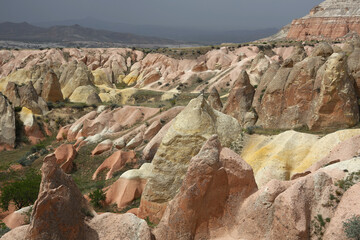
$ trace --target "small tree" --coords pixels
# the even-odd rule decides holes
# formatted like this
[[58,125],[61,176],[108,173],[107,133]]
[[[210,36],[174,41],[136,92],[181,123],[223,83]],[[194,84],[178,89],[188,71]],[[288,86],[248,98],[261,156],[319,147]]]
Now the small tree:
[[89,196],[91,199],[90,201],[94,207],[99,208],[102,206],[101,202],[106,200],[106,196],[103,190],[102,189],[98,189],[89,194]]
[[4,210],[8,210],[9,204],[12,200],[18,210],[26,206],[33,204],[36,200],[38,196],[40,183],[41,182],[41,178],[40,174],[39,174],[34,171],[29,171],[24,177],[18,180],[3,185],[0,189],[1,194],[0,199],[0,207]]
[[351,239],[360,240],[360,215],[355,216],[354,214],[354,216],[347,220],[343,222],[343,228],[347,238]]

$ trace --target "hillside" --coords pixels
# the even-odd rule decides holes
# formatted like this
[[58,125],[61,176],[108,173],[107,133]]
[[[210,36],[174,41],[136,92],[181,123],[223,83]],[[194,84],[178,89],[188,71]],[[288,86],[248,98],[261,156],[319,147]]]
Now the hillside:
[[359,36],[360,32],[360,0],[343,0],[339,1],[331,0],[327,0],[312,9],[309,14],[299,19],[294,19],[289,27],[285,27],[284,30],[273,36],[267,39],[274,40],[282,40],[280,39],[297,40],[340,40]]
[[36,27],[25,22],[23,23],[14,23],[7,22],[3,23],[0,23],[0,40],[10,40],[34,42],[99,42],[110,43],[133,44],[147,44],[172,45],[178,43],[175,41],[161,38],[144,36],[126,33],[122,33],[102,30],[98,30],[90,28],[86,28],[79,25],[65,26],[55,26],[47,28]]

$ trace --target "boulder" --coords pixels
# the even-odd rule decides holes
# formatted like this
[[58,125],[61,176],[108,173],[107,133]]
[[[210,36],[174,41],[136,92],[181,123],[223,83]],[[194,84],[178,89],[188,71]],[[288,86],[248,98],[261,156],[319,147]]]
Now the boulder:
[[315,57],[318,56],[327,58],[331,56],[334,52],[332,47],[328,43],[324,42],[317,44],[311,53],[311,56]]
[[14,148],[15,146],[16,135],[15,120],[15,114],[14,109],[5,96],[0,92],[0,151],[6,149],[4,150],[9,150]]
[[104,213],[95,217],[90,221],[89,226],[96,231],[95,236],[94,236],[88,240],[108,240],[123,239],[152,240],[152,235],[150,229],[145,220],[139,219],[133,214],[128,213],[124,214]]
[[56,140],[59,141],[65,140],[67,139],[67,135],[69,130],[71,126],[72,125],[68,125],[64,126],[60,128],[56,137]]
[[30,221],[30,217],[32,208],[32,206],[27,206],[16,211],[7,216],[3,219],[3,223],[5,223],[8,228],[13,229],[26,224]]
[[96,179],[99,173],[105,169],[109,169],[109,170],[106,175],[106,180],[110,179],[114,173],[120,170],[128,163],[136,163],[137,159],[136,160],[136,155],[134,151],[129,151],[127,152],[120,150],[114,153],[103,162],[97,169],[93,175],[92,178],[94,180]]

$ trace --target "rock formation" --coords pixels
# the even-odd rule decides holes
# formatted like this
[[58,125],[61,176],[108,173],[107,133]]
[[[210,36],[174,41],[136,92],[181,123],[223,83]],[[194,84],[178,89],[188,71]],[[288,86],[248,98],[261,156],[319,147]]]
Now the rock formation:
[[359,128],[352,130],[344,130],[329,134],[319,139],[319,137],[315,135],[295,132],[296,131],[288,131],[272,137],[260,136],[255,135],[250,138],[245,145],[242,154],[243,159],[253,168],[256,181],[259,186],[262,186],[273,179],[284,180],[289,180],[294,175],[298,173],[304,173],[311,166],[327,156],[334,147],[341,142],[356,136],[360,134]]
[[155,231],[155,235],[157,239],[210,239],[209,232],[222,227],[228,222],[221,222],[220,218],[231,218],[232,212],[236,210],[247,197],[257,190],[251,167],[244,162],[240,157],[227,148],[222,148],[219,140],[217,136],[211,136],[201,149],[199,153],[190,160],[189,167],[185,176],[179,192],[172,201],[170,201],[162,219]]
[[110,186],[106,193],[106,199],[105,204],[112,204],[116,203],[118,208],[123,208],[134,200],[140,198],[143,191],[145,187],[147,181],[152,175],[152,165],[148,163],[144,163],[140,169],[135,169],[129,170],[122,174],[118,180]]
[[214,87],[211,91],[209,97],[208,96],[208,101],[211,107],[218,111],[221,111],[223,107],[223,105],[221,101],[220,96],[216,88]]
[[9,150],[15,147],[16,134],[15,130],[15,113],[13,108],[6,97],[0,92],[0,146],[0,151],[5,149]]
[[225,146],[229,146],[231,142],[235,140],[240,133],[241,129],[236,119],[221,113],[211,108],[201,94],[198,98],[192,100],[188,105],[174,120],[162,141],[156,153],[152,162],[154,169],[153,171],[154,177],[149,179],[142,197],[139,216],[148,216],[155,221],[159,221],[167,204],[177,193],[182,183],[183,178],[187,170],[190,159],[198,153],[204,142],[214,134],[218,134],[221,143]]
[[119,150],[114,153],[101,164],[97,169],[93,175],[92,179],[96,179],[98,174],[105,169],[109,169],[109,170],[106,175],[106,180],[110,179],[114,173],[122,169],[125,165],[125,164],[136,163],[136,155],[134,151],[125,152],[121,150]]
[[42,89],[41,96],[44,100],[48,102],[48,101],[53,102],[63,101],[63,96],[61,91],[61,87],[57,76],[53,71],[49,71],[46,75],[44,81],[42,85]]
[[254,87],[250,83],[249,77],[246,71],[242,71],[233,86],[229,94],[228,100],[223,109],[224,113],[232,116],[237,119],[242,126],[246,123],[245,120],[245,116],[250,110],[255,91]]
[[42,171],[42,180],[38,198],[34,205],[32,216],[31,215],[32,221],[29,227],[26,239],[86,239],[87,227],[84,221],[87,212],[92,212],[88,207],[85,199],[70,176],[64,173],[59,167],[56,162],[56,158],[54,154],[47,156],[41,169]]
[[56,162],[64,172],[70,174],[73,169],[74,165],[73,161],[75,158],[77,154],[77,153],[73,145],[69,144],[62,144],[56,149],[54,153],[56,158]]

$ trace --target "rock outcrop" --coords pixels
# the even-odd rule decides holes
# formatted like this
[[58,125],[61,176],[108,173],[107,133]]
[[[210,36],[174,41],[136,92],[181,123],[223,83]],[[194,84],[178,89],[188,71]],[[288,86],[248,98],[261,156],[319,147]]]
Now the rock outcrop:
[[[62,71],[59,81],[61,86],[61,90],[64,98],[70,98],[70,97],[77,88],[83,86],[92,86],[93,84],[93,76],[85,64],[81,62],[74,61],[70,63],[62,66]],[[75,95],[74,98],[76,97]]]
[[73,161],[75,158],[77,154],[77,152],[72,144],[62,144],[56,149],[54,153],[56,158],[56,162],[64,172],[70,174],[73,169],[74,165]]
[[293,175],[306,172],[312,165],[326,157],[335,146],[346,140],[359,135],[360,133],[359,129],[355,129],[353,130],[344,130],[329,134],[321,138],[315,135],[295,132],[296,131],[287,131],[276,136],[270,137],[255,135],[251,136],[245,145],[242,154],[242,156],[247,163],[253,168],[257,184],[261,187],[273,179],[284,180],[290,180]]
[[250,84],[250,80],[248,75],[246,71],[242,71],[233,86],[229,94],[228,100],[223,109],[224,113],[232,116],[237,119],[242,126],[246,123],[245,121],[245,117],[248,112],[250,112],[255,91],[254,87]]
[[110,186],[106,193],[106,198],[105,203],[110,205],[111,204],[116,204],[119,209],[123,208],[134,200],[140,198],[143,191],[145,187],[147,181],[152,175],[152,165],[148,163],[144,163],[140,169],[135,169],[129,170],[122,174],[118,180]]
[[208,96],[208,101],[211,107],[218,111],[222,111],[223,105],[221,101],[220,96],[216,88],[214,87],[211,91],[209,97]]
[[63,101],[64,99],[61,91],[61,87],[57,76],[53,71],[49,71],[46,75],[44,81],[42,85],[41,97],[46,101],[54,102]]
[[136,160],[136,155],[134,151],[129,151],[127,152],[120,150],[114,153],[108,158],[99,166],[95,172],[92,177],[92,179],[96,179],[99,173],[104,170],[108,168],[108,171],[106,175],[106,180],[110,179],[114,173],[122,169],[125,165],[126,164],[136,163],[137,159]]
[[34,205],[32,216],[31,215],[32,220],[27,233],[26,239],[75,239],[86,239],[88,228],[85,223],[86,212],[91,212],[85,199],[70,176],[66,174],[61,170],[56,162],[56,158],[54,154],[47,156],[41,169],[42,173],[42,179],[39,192],[39,196]]
[[315,95],[316,103],[314,106],[312,111],[313,115],[309,123],[309,128],[315,130],[333,127],[334,128],[341,128],[355,125],[359,120],[359,110],[357,102],[357,98],[354,87],[354,84],[347,73],[346,57],[344,53],[334,53],[318,72],[317,79],[320,83],[315,82],[315,86],[320,87],[318,96]]
[[129,213],[124,214],[104,213],[93,218],[89,224],[90,227],[96,231],[96,235],[91,238],[87,238],[90,240],[113,240],[117,239],[150,240],[152,239],[152,235],[150,229],[147,224],[146,221],[138,218],[133,214]]
[[13,106],[9,103],[8,99],[0,92],[0,151],[13,149],[15,146],[16,135],[15,122],[15,114]]
[[[295,55],[285,61],[283,65],[276,71],[276,66],[269,68],[256,91],[253,104],[258,114],[258,120],[255,124],[265,128],[276,129],[280,128],[283,129],[306,127],[312,130],[328,129],[330,130],[354,126],[359,119],[359,111],[357,106],[356,93],[352,76],[348,75],[346,56],[342,53],[334,53],[330,45],[326,44],[320,44],[315,47],[310,56],[304,59],[298,58],[299,62],[294,62]],[[271,106],[278,106],[275,108]]]
[[[157,239],[210,239],[210,232],[223,227],[227,224],[231,217],[231,212],[236,210],[247,197],[257,190],[251,167],[244,162],[240,157],[227,148],[222,148],[219,140],[217,136],[211,136],[201,149],[199,153],[190,160],[189,167],[179,192],[169,204],[162,219],[159,224],[154,233]],[[222,223],[221,218],[230,218],[223,221]]]
[[45,139],[45,136],[40,126],[41,123],[37,122],[33,113],[29,108],[23,107],[20,113],[19,112],[20,118],[20,119],[23,123],[24,127],[24,131],[31,144],[36,144]]
[[360,12],[359,3],[357,0],[353,1],[345,0],[338,1],[332,0],[326,0],[311,10],[309,14],[302,18],[293,20],[287,35],[287,39],[302,40],[334,40],[346,38],[346,36],[352,33],[360,34]]
[[218,134],[221,143],[225,146],[229,146],[231,142],[238,138],[241,130],[240,126],[236,119],[215,110],[210,107],[202,95],[197,98],[192,100],[188,105],[174,120],[162,141],[156,153],[152,162],[154,169],[153,171],[154,177],[149,179],[142,196],[139,216],[143,217],[148,216],[155,222],[159,221],[166,207],[168,201],[174,198],[180,188],[191,158],[197,154],[204,142],[214,134]]

